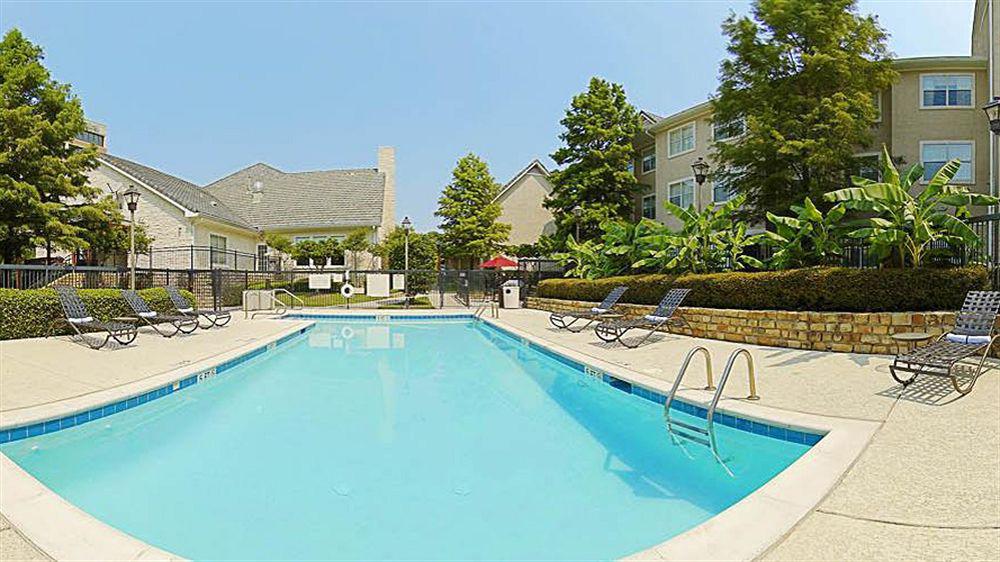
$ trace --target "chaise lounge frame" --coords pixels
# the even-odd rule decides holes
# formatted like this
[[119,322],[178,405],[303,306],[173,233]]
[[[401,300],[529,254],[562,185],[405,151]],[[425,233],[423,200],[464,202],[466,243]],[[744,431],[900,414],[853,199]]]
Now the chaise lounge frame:
[[[162,315],[152,310],[146,302],[136,291],[123,289],[121,293],[139,320],[152,328],[163,337],[169,338],[181,333],[189,334],[196,330],[199,324],[197,318],[184,315]],[[160,328],[164,324],[169,324],[174,327],[173,331]]]
[[[605,298],[597,307],[589,308],[579,308],[574,310],[550,313],[549,322],[558,329],[565,329],[571,332],[578,333],[589,327],[595,322],[600,321],[603,316],[611,312],[628,288],[627,286],[618,286],[608,293]],[[581,326],[575,327],[576,323],[582,321],[587,322]]]
[[[75,333],[77,338],[94,350],[102,348],[112,339],[122,345],[129,345],[134,341],[137,335],[137,329],[135,325],[129,323],[96,321],[88,312],[86,307],[75,288],[69,286],[59,285],[53,287],[57,294],[65,317],[55,320],[67,323]],[[93,342],[86,338],[87,333],[104,332],[104,339],[98,343]]]
[[[689,293],[690,289],[673,288],[669,291],[660,302],[653,313],[639,318],[606,322],[602,322],[595,327],[595,333],[602,340],[609,343],[617,341],[626,347],[631,348],[639,347],[650,337],[663,326],[688,326],[687,321],[675,314],[677,309]],[[635,343],[631,344],[621,338],[632,329],[648,329],[649,331],[645,336]]]
[[[173,305],[179,314],[196,319],[202,329],[206,329],[225,326],[231,319],[231,314],[226,311],[209,310],[201,309],[191,305],[175,286],[167,286],[166,290],[170,298]],[[208,321],[208,325],[201,325],[201,317]]]
[[[1000,291],[969,291],[961,309],[956,315],[955,328],[929,344],[896,356],[889,368],[893,378],[905,388],[920,375],[940,376],[949,378],[955,390],[962,395],[969,393],[984,369],[985,362],[995,342],[1000,335],[996,330],[996,320],[1000,310]],[[961,385],[955,372],[960,363],[967,358],[979,359],[970,383],[965,388]]]

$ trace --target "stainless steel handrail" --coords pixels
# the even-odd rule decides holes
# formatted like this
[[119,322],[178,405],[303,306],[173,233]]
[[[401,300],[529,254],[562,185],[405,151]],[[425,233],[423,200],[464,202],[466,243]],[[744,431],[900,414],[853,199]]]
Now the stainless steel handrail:
[[[296,295],[292,293],[286,289],[281,288],[272,289],[273,293],[281,292],[291,297],[300,303],[299,308],[303,308],[306,306],[305,301]],[[276,298],[274,294],[272,294],[272,298],[277,302],[282,302]],[[294,310],[297,307],[291,306],[290,308]]]
[[714,423],[714,415],[719,401],[737,358],[741,356],[745,357],[748,371],[749,387],[750,392],[746,399],[752,401],[759,400],[759,396],[756,393],[756,388],[755,371],[753,357],[747,348],[739,348],[731,354],[721,377],[720,381],[707,412],[707,427],[715,449],[714,441],[715,442],[713,427]]

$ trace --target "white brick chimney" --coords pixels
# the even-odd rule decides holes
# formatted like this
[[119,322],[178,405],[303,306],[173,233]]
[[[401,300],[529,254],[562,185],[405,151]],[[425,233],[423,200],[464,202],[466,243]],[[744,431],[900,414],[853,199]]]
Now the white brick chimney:
[[395,206],[395,151],[394,147],[386,146],[379,146],[377,152],[377,170],[385,175],[384,192],[384,199],[380,240],[396,225]]

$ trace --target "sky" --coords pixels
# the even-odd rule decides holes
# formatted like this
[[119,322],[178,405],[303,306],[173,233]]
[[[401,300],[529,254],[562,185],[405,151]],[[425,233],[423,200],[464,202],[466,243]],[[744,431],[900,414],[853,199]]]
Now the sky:
[[[535,157],[552,167],[549,155],[559,146],[560,121],[572,96],[586,88],[590,76],[601,76],[624,85],[632,104],[664,116],[705,100],[716,88],[718,64],[726,54],[720,24],[730,12],[747,13],[748,2],[710,1],[623,3],[468,3],[86,2],[0,1],[0,29],[18,28],[46,51],[46,65],[57,80],[71,84],[88,117],[107,124],[109,151],[202,185],[260,160],[285,171],[375,167],[377,145],[395,146],[397,164],[397,220],[409,215],[419,230],[436,228],[435,203],[458,158],[471,151],[486,159],[499,183],[505,183]],[[890,35],[889,48],[898,57],[969,54],[973,1],[860,1],[860,12],[876,14]]]

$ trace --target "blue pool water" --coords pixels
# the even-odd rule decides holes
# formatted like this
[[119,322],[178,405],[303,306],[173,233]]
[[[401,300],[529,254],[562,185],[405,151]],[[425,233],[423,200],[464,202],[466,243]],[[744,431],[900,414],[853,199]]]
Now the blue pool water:
[[[0,450],[54,491],[92,515],[150,544],[192,559],[613,559],[655,545],[712,517],[765,483],[806,451],[808,446],[716,425],[720,447],[734,475],[728,475],[702,446],[673,446],[664,428],[661,405],[614,388],[486,326],[467,321],[363,322],[325,321],[294,341],[192,387],[129,410],[69,429],[5,444]],[[694,418],[678,412],[676,418],[694,423]]]

